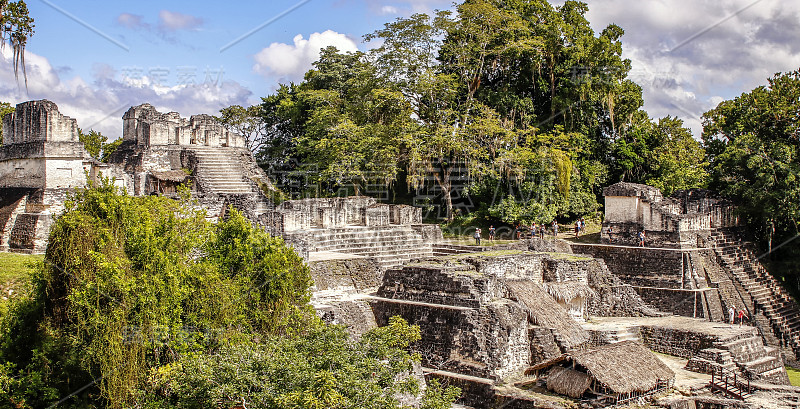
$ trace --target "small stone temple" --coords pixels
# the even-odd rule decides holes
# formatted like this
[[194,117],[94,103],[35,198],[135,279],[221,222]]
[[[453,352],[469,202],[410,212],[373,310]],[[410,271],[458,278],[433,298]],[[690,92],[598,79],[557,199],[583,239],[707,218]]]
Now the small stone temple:
[[245,147],[243,138],[227,130],[210,115],[195,115],[187,119],[174,112],[160,113],[150,103],[132,107],[124,114],[123,142],[107,163],[101,163],[90,157],[79,140],[77,121],[60,113],[55,103],[42,99],[18,104],[15,111],[3,117],[3,143],[0,149],[0,250],[44,252],[51,223],[62,210],[68,191],[78,187],[84,187],[89,179],[112,178],[117,186],[131,195],[176,195],[178,185],[187,184],[211,218],[220,217],[230,205],[240,210],[253,221],[273,208],[265,193],[273,189],[266,176]]
[[18,105],[16,111],[3,117],[3,144],[0,148],[0,250],[17,249],[44,250],[53,218],[61,212],[68,190],[85,185],[86,175],[92,171],[93,162],[78,139],[78,125],[75,119],[62,115],[54,103],[42,99]]
[[[796,302],[783,287],[760,263],[755,247],[749,242],[732,203],[707,190],[697,189],[677,192],[666,198],[654,187],[629,183],[617,183],[604,189],[605,213],[600,244],[571,243],[572,251],[602,259],[615,275],[634,288],[647,303],[674,314],[723,322],[729,321],[728,312],[731,308],[736,311],[743,310],[768,344],[784,350],[784,355],[793,358],[800,355],[800,310]],[[645,247],[638,247],[636,233],[645,231]]]

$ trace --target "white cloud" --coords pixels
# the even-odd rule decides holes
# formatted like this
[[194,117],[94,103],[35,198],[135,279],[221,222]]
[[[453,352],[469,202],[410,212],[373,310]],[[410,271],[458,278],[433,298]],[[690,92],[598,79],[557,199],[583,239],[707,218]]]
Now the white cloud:
[[143,16],[129,13],[121,13],[117,18],[117,22],[124,27],[131,29],[145,28],[149,25],[143,21]]
[[252,93],[236,82],[226,81],[216,84],[206,84],[171,86],[156,86],[146,75],[136,82],[118,80],[120,75],[114,68],[106,64],[97,64],[93,67],[94,77],[90,83],[79,76],[62,79],[46,58],[26,51],[26,62],[28,77],[27,92],[21,74],[19,87],[14,78],[10,49],[6,46],[0,53],[0,100],[15,104],[30,100],[47,99],[57,103],[60,113],[77,119],[79,127],[85,130],[94,129],[113,139],[122,136],[122,115],[129,107],[147,102],[156,106],[179,112],[184,116],[202,113],[217,114],[219,109],[235,104],[248,105]]
[[164,31],[191,30],[199,28],[203,24],[203,20],[201,18],[186,14],[165,10],[161,10],[159,13],[158,28]]
[[389,5],[385,5],[381,7],[381,14],[383,15],[398,14],[398,9],[394,6]]
[[294,37],[293,44],[273,43],[254,55],[255,63],[253,70],[269,78],[284,81],[299,81],[308,70],[312,68],[312,63],[318,59],[321,49],[331,46],[335,47],[341,52],[357,52],[357,44],[346,35],[330,30],[320,33],[312,33],[307,40],[300,34]]
[[767,78],[778,72],[794,70],[800,68],[800,44],[795,40],[800,33],[800,3],[775,0],[763,0],[750,8],[753,0],[731,0],[723,2],[711,0],[641,0],[632,8],[627,0],[596,0],[591,2],[587,17],[597,33],[613,22],[626,30],[623,40],[624,56],[632,60],[631,78],[643,87],[646,110],[654,117],[669,115],[681,117],[693,130],[695,137],[699,137],[702,130],[700,116],[723,100],[735,97],[765,83]]

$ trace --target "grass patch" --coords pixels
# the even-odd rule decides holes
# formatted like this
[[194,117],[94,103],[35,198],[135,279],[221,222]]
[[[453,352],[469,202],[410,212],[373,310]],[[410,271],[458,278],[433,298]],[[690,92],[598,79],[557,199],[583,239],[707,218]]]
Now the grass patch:
[[800,386],[800,370],[797,369],[792,367],[786,366],[786,369],[791,385],[796,386]]
[[29,279],[31,272],[31,265],[44,259],[43,255],[30,255],[0,252],[0,318],[4,315],[7,309],[8,301],[20,292],[24,285]]
[[0,285],[13,281],[16,281],[27,278],[27,276],[30,272],[30,264],[43,260],[43,255],[31,255],[11,253],[4,253],[0,252]]

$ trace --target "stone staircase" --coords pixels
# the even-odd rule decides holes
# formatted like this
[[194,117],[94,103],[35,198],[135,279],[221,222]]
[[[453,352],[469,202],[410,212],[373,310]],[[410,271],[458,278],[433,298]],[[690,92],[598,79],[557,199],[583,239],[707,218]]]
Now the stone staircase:
[[453,255],[466,254],[486,251],[486,247],[478,246],[460,245],[456,244],[442,243],[436,243],[432,245],[432,256],[446,256]]
[[748,380],[781,384],[789,384],[788,376],[785,371],[782,357],[778,348],[765,346],[757,330],[753,327],[752,330],[743,332],[737,336],[719,341],[712,347],[703,349],[689,360],[687,364],[687,369],[698,372],[709,373],[731,372]]
[[630,341],[641,342],[640,338],[634,327],[627,327],[616,331],[611,334],[609,334],[611,339],[611,343],[617,343],[626,341]]
[[432,252],[430,244],[424,242],[422,236],[409,226],[401,225],[393,225],[381,227],[351,226],[327,229],[317,229],[285,234],[285,241],[292,243],[300,243],[309,252],[335,252],[362,256],[374,258],[384,269],[401,265],[411,260],[431,256]]
[[797,303],[771,274],[762,266],[754,252],[752,244],[741,241],[736,232],[713,231],[711,237],[711,242],[718,258],[732,279],[743,291],[739,292],[751,318],[751,323],[758,326],[761,330],[764,337],[770,344],[785,346],[791,348],[795,356],[800,356],[800,308]]
[[234,156],[234,151],[229,148],[219,147],[215,148],[197,147],[190,148],[197,159],[194,177],[199,183],[203,191],[231,195],[241,195],[257,193],[258,189],[243,173],[240,160]]

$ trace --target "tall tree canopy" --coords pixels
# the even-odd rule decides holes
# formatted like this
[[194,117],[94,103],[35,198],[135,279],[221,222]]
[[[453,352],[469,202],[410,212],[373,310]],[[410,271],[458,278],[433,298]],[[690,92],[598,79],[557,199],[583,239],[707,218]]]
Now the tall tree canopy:
[[334,194],[345,185],[355,194],[372,181],[391,185],[397,180],[442,204],[445,218],[452,219],[459,201],[478,203],[477,210],[507,223],[583,215],[597,211],[600,186],[618,180],[657,184],[666,191],[704,185],[703,151],[680,121],[669,117],[654,122],[642,110],[642,89],[628,78],[630,61],[622,57],[622,28],[612,24],[596,34],[586,19],[588,4],[570,0],[557,7],[544,0],[519,1],[467,0],[450,11],[414,15],[388,23],[364,38],[377,44],[369,53],[340,54],[331,49],[324,50],[315,66],[300,84],[285,86],[264,99],[261,109],[264,119],[282,136],[260,151],[261,160],[283,170],[273,177],[293,179],[286,175],[296,170],[324,186],[320,194]]
[[736,199],[752,229],[771,248],[775,237],[785,238],[797,236],[800,219],[800,127],[800,70],[774,75],[768,80],[768,84],[721,103],[703,116],[703,139],[710,163],[711,186]]

